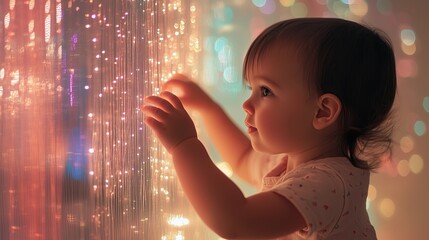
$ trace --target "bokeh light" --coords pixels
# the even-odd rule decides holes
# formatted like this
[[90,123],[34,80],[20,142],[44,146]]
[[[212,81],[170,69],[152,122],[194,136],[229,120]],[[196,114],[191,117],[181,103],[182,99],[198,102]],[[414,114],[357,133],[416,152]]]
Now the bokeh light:
[[409,136],[405,136],[401,138],[400,142],[400,146],[401,150],[405,153],[407,153],[411,152],[414,148],[414,139]]
[[368,12],[368,6],[365,0],[354,0],[349,4],[350,12],[353,14],[357,16],[361,17],[365,16]]
[[414,127],[415,134],[418,136],[423,136],[425,134],[426,130],[426,126],[425,122],[424,122],[420,120],[419,120],[415,122]]
[[407,55],[413,55],[415,54],[417,49],[416,50],[416,45],[414,44],[410,45],[404,44],[406,43],[401,43],[401,50]]
[[6,30],[9,26],[10,24],[10,13],[7,13],[4,18],[4,24]]
[[393,200],[389,198],[385,198],[383,199],[382,199],[379,205],[379,211],[383,217],[390,218],[394,215],[396,210],[396,206]]
[[405,45],[410,46],[415,44],[416,38],[415,32],[411,29],[402,29],[400,35],[402,41]]
[[264,6],[266,4],[267,0],[252,0],[252,2],[255,6],[260,8]]
[[423,107],[425,110],[425,111],[429,113],[429,96],[425,96],[427,97],[424,97],[423,102]]
[[295,4],[295,0],[281,0],[279,1],[281,5],[285,7],[289,7]]
[[216,52],[220,52],[223,48],[227,46],[228,42],[227,38],[223,37],[221,37],[217,39],[216,40],[214,44],[214,49]]
[[182,227],[188,225],[189,225],[190,221],[189,219],[183,216],[179,215],[172,215],[174,216],[170,216],[167,221],[168,223],[169,224],[176,227]]
[[417,154],[414,154],[410,157],[409,162],[409,167],[412,173],[413,172],[414,174],[418,174],[423,170],[424,164],[424,162],[421,156]]
[[404,58],[405,59],[401,59],[397,60],[397,72],[399,77],[404,78],[408,78],[415,77],[417,74],[418,68],[417,70],[417,65],[414,59]]
[[403,52],[407,55],[411,55],[415,54],[416,50],[416,43],[415,45],[416,40],[416,36],[414,30],[407,28],[406,29],[402,29],[400,33],[401,43],[401,48]]
[[9,3],[9,9],[12,10],[15,8],[15,4],[16,4],[15,0],[10,0]]
[[400,160],[397,165],[397,171],[400,176],[405,177],[409,174],[410,171],[409,164],[408,160]]

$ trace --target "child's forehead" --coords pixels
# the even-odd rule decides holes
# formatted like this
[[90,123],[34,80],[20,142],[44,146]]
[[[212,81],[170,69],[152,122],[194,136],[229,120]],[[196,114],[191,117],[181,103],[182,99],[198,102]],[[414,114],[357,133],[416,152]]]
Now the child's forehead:
[[266,57],[273,58],[284,58],[297,60],[301,57],[307,55],[310,53],[306,50],[309,47],[300,37],[296,36],[295,37],[291,36],[285,36],[283,37],[279,37],[270,41],[268,41],[257,46],[252,49],[253,53],[251,55],[249,60],[256,62],[263,60],[266,60]]
[[291,42],[272,42],[254,52],[244,64],[244,69],[246,72],[246,74],[253,74],[256,72],[279,68],[287,69],[292,66],[295,69],[299,68],[300,70],[303,66],[303,59],[307,54],[299,47],[295,44]]
[[265,45],[264,48],[260,48],[258,52],[252,56],[244,63],[243,74],[243,79],[250,85],[259,80],[256,78],[259,76],[267,76],[271,79],[275,80],[280,85],[289,87],[296,84],[303,85],[309,89],[309,90],[315,88],[314,83],[311,79],[315,70],[309,67],[308,60],[317,56],[312,54],[305,45],[301,44],[297,41],[280,41],[276,42],[272,42]]

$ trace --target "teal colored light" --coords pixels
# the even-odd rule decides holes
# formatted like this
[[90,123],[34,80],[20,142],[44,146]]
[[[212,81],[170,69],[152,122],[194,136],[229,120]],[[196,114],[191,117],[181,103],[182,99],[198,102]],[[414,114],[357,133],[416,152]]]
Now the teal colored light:
[[417,120],[414,126],[414,130],[416,134],[416,135],[421,136],[423,136],[425,134],[426,130],[426,126],[424,122],[419,120],[418,122]]
[[216,52],[218,52],[222,50],[228,43],[228,40],[224,37],[220,37],[216,39],[214,44],[214,48]]
[[266,4],[266,0],[252,0],[252,3],[257,7],[262,7]]
[[423,103],[423,107],[425,110],[425,111],[429,113],[429,97],[424,97]]
[[231,47],[229,45],[225,45],[218,53],[218,59],[221,64],[228,64],[231,58]]
[[228,6],[221,6],[223,7],[218,7],[214,9],[213,21],[213,25],[217,28],[222,28],[228,25],[232,24],[232,23],[234,16],[234,9]]
[[234,16],[234,12],[232,8],[228,6],[227,5],[224,9],[224,17],[225,21],[227,24],[231,22],[233,20]]
[[414,44],[416,39],[415,32],[411,29],[403,29],[401,32],[401,39],[404,44],[410,46]]

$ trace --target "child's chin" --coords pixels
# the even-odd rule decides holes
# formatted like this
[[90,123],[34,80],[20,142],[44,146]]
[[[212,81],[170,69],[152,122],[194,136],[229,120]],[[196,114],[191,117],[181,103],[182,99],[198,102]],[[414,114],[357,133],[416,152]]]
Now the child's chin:
[[265,153],[270,153],[269,149],[268,149],[260,143],[256,141],[251,141],[252,147],[256,152]]
[[287,153],[284,151],[277,151],[271,147],[266,146],[263,144],[257,141],[251,141],[251,144],[254,151],[262,153],[274,155],[278,154],[282,154]]

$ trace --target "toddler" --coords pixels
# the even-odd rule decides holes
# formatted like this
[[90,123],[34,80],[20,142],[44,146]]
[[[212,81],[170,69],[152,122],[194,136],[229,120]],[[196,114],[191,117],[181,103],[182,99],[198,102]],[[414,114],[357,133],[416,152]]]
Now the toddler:
[[[183,75],[175,75],[163,86],[164,90],[160,95],[147,97],[142,108],[147,126],[151,128],[171,155],[178,178],[189,200],[203,221],[215,232],[224,238],[237,239],[377,239],[366,210],[366,202],[370,171],[376,169],[385,155],[390,153],[392,124],[390,120],[390,114],[396,93],[396,82],[394,54],[389,40],[378,31],[347,20],[326,18],[301,18],[278,22],[264,30],[252,43],[245,57],[242,77],[251,90],[251,96],[242,104],[246,115],[247,134],[243,133],[224,112],[199,86]],[[222,158],[230,164],[235,174],[260,189],[259,193],[246,197],[234,183],[215,166],[198,138],[193,122],[184,107],[199,112],[210,137]],[[180,90],[178,96],[171,93],[174,89]]]

